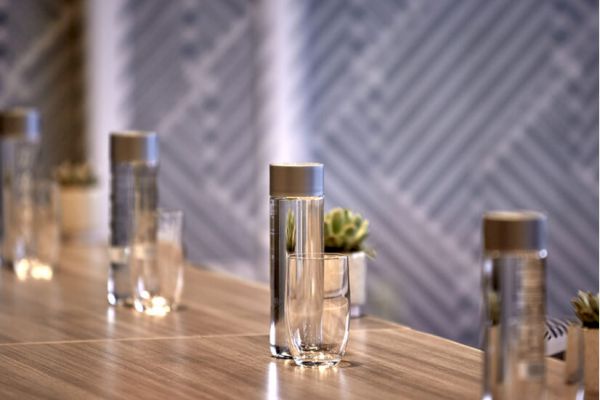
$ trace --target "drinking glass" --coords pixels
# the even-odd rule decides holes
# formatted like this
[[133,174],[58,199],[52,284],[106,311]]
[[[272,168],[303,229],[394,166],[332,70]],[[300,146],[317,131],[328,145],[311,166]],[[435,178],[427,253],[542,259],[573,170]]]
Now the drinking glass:
[[350,294],[348,271],[348,258],[344,254],[312,254],[304,255],[292,254],[288,256],[288,271],[286,287],[286,320],[290,352],[296,364],[301,366],[316,367],[324,366],[328,367],[337,365],[343,357],[349,336]]
[[29,224],[22,225],[28,228],[22,230],[23,245],[21,251],[15,252],[15,263],[14,269],[18,279],[22,280],[29,279],[50,280],[53,275],[53,270],[57,267],[59,260],[61,243],[60,234],[60,213],[59,190],[58,184],[54,181],[41,179],[34,182],[33,199],[33,206],[30,211],[31,215]]
[[146,227],[142,230],[148,234],[136,237],[133,243],[129,260],[132,276],[135,309],[150,315],[165,315],[179,306],[183,284],[184,262],[182,241],[183,213],[177,210],[159,210],[151,215],[152,221],[146,221]]
[[37,181],[35,192],[35,208],[34,213],[35,217],[34,238],[35,253],[40,261],[52,266],[56,266],[59,259],[61,242],[60,235],[60,213],[59,188],[57,182],[50,180]]

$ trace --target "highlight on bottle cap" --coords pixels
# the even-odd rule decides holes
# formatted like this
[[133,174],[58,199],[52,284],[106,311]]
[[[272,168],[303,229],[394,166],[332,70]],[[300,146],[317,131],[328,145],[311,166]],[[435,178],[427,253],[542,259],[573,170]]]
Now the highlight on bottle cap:
[[546,215],[537,211],[519,210],[517,211],[494,211],[486,212],[483,216],[483,247],[485,251],[531,250],[542,250],[546,248],[546,231],[547,219]]
[[111,162],[116,163],[126,162],[139,163],[158,164],[159,156],[159,146],[158,135],[154,132],[131,130],[115,131],[110,134],[110,154]]
[[289,164],[283,163],[281,164],[270,164],[270,195],[283,197],[290,196],[323,196],[324,190],[324,166],[320,163],[301,163]]
[[0,136],[16,136],[25,138],[32,141],[36,141],[39,139],[40,131],[40,119],[38,111],[34,108],[28,107],[16,107],[0,111]]

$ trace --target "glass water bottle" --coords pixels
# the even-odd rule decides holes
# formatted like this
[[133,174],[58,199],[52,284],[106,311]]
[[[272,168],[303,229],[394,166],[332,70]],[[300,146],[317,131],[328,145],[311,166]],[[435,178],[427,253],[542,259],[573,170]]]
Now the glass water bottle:
[[[110,226],[111,230],[110,245],[110,264],[107,287],[109,304],[114,305],[120,304],[132,305],[132,284],[130,270],[130,257],[134,240],[145,240],[149,245],[144,247],[149,251],[153,251],[156,237],[154,233],[155,227],[154,218],[158,202],[158,191],[157,182],[159,151],[158,136],[154,132],[134,131],[112,132],[110,139],[111,165],[111,195]],[[144,260],[141,255],[135,260]]]
[[484,304],[483,329],[484,370],[483,399],[541,399],[545,397],[545,306],[546,218],[543,214],[531,211],[497,211],[486,213],[483,218],[483,239],[484,255],[482,277]]
[[2,111],[0,115],[0,138],[2,189],[1,209],[2,213],[2,264],[12,268],[15,261],[32,256],[33,248],[34,180],[34,169],[39,147],[39,116],[36,110],[31,108],[15,108]]
[[[304,163],[302,164],[270,164],[270,273],[271,295],[270,350],[273,356],[281,358],[291,358],[288,345],[285,317],[285,300],[287,255],[291,253],[304,254],[323,253],[323,241],[324,169],[322,164],[316,163]],[[315,271],[316,274],[323,274],[323,271]]]

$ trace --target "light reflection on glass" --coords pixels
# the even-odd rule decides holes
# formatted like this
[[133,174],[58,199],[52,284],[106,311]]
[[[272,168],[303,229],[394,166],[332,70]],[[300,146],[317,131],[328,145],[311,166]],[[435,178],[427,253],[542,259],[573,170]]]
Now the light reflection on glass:
[[29,259],[25,258],[20,260],[16,262],[14,270],[18,280],[24,281],[30,278],[36,280],[51,280],[53,277],[53,270],[51,266],[41,262],[36,259]]
[[135,303],[135,307],[137,311],[143,312],[148,315],[161,317],[166,315],[171,311],[170,302],[165,298],[161,296],[154,296],[146,301],[144,305],[140,304],[136,299]]
[[346,380],[344,369],[351,365],[347,362],[343,361],[335,367],[319,366],[321,367],[308,367],[298,366],[291,360],[285,362],[286,368],[288,368],[298,380],[303,381],[307,379],[313,382],[322,382],[327,384],[327,386],[342,394],[340,398],[343,399],[347,398],[349,391]]
[[[343,373],[340,372],[340,368],[338,367],[321,366],[315,367],[310,367],[296,366],[296,368],[293,368],[295,374],[301,376],[309,376],[318,377],[318,379],[322,379],[326,380],[331,379],[335,377],[343,376]],[[290,363],[291,368],[296,365]]]

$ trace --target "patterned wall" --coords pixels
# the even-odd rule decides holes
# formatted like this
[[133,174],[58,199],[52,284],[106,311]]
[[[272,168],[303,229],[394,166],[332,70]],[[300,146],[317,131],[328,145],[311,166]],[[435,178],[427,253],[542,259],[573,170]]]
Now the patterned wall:
[[[290,40],[294,71],[289,71],[295,102],[301,111],[295,123],[303,129],[309,153],[326,165],[326,206],[344,205],[363,212],[372,221],[372,243],[379,253],[369,270],[369,307],[371,312],[471,344],[477,343],[479,296],[479,222],[482,211],[494,208],[534,208],[544,210],[550,217],[549,310],[554,316],[569,313],[568,299],[579,288],[598,290],[598,31],[597,3],[591,1],[529,0],[516,2],[465,0],[459,1],[313,0],[287,3],[284,11],[292,22]],[[183,208],[187,214],[187,241],[191,259],[251,277],[266,280],[266,188],[267,142],[256,115],[266,100],[255,84],[267,65],[260,56],[261,33],[258,3],[243,0],[170,2],[129,0],[122,13],[130,32],[124,40],[129,56],[130,98],[134,125],[159,131],[163,143],[161,193],[164,204]]]
[[256,76],[256,55],[257,37],[251,2],[238,0],[230,1],[174,1],[166,8],[164,0],[137,1],[124,2],[122,15],[128,25],[123,42],[129,51],[126,72],[130,89],[125,105],[131,108],[131,126],[158,132],[161,143],[160,197],[163,206],[183,209],[186,216],[186,240],[188,255],[191,259],[214,268],[221,268],[250,278],[266,280],[268,276],[268,243],[266,169],[267,160],[261,155],[265,138],[258,129]]
[[40,171],[49,172],[49,168],[65,160],[82,161],[85,157],[84,141],[85,113],[82,1],[78,0],[22,0],[16,1],[0,0],[0,108],[18,105],[28,105],[37,107],[43,119],[42,148],[47,150],[41,153]]
[[598,28],[596,1],[556,1],[482,2],[477,0],[447,1],[305,1],[296,11],[297,31],[304,41],[297,59],[303,60],[304,79],[301,88],[306,121],[311,121],[312,149],[327,166],[327,196],[329,204],[342,204],[363,211],[372,220],[373,242],[380,255],[370,271],[369,292],[372,309],[427,330],[476,344],[479,300],[479,223],[483,210],[502,208],[532,208],[547,211],[550,222],[548,290],[549,312],[559,316],[569,312],[568,298],[579,288],[598,289]]
[[[162,162],[160,179],[162,204],[186,211],[186,240],[189,256],[195,262],[264,282],[268,277],[267,163],[275,160],[289,138],[298,154],[308,154],[326,164],[326,207],[347,206],[360,211],[372,221],[371,243],[379,251],[369,270],[369,309],[374,313],[470,344],[477,343],[479,295],[479,218],[489,208],[535,208],[547,211],[550,221],[548,288],[550,314],[558,316],[568,313],[568,299],[579,288],[598,290],[598,3],[590,0],[522,0],[517,2],[466,0],[304,0],[118,0],[119,56],[126,60],[118,79],[127,95],[118,101],[132,128],[157,130],[161,138]],[[84,157],[82,14],[81,0],[0,0],[0,106],[21,103],[38,104],[45,118],[45,164]],[[284,50],[289,59],[282,76],[289,94],[282,109],[292,110],[291,132],[270,132],[263,118],[273,98],[260,82],[273,81],[273,53]],[[272,30],[273,20],[289,23],[286,29]],[[275,15],[264,16],[268,4],[277,4]],[[273,35],[285,46],[272,48]]]

